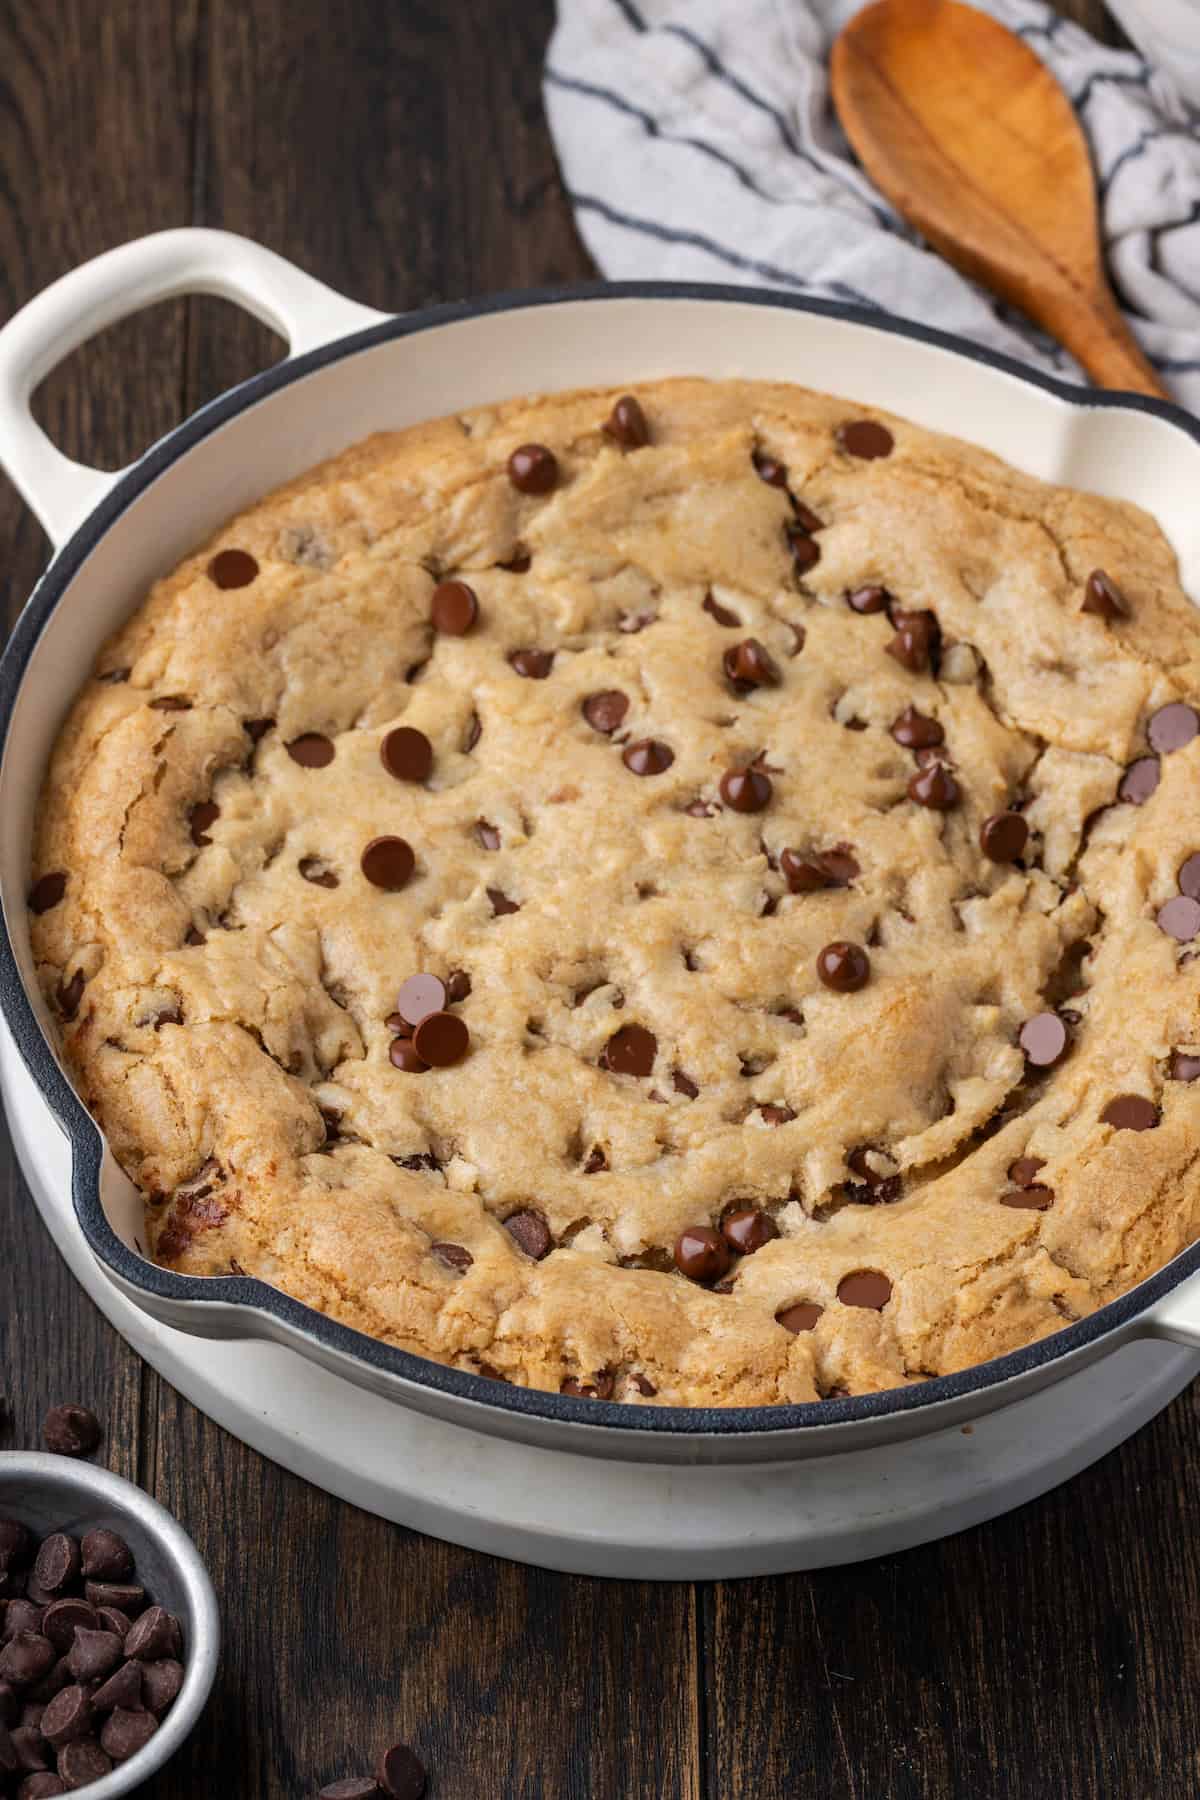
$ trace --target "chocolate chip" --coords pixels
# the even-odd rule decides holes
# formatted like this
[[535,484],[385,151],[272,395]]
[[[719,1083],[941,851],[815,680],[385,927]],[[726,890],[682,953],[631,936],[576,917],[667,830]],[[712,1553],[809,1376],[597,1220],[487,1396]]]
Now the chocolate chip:
[[114,1634],[100,1630],[93,1630],[80,1626],[75,1631],[74,1643],[67,1655],[68,1668],[79,1684],[104,1679],[122,1659],[122,1640]]
[[453,1004],[461,1003],[469,996],[472,990],[471,977],[464,971],[459,970],[451,973],[448,977],[446,985],[448,1003]]
[[117,1608],[105,1606],[95,1608],[97,1622],[103,1628],[114,1632],[124,1640],[132,1623],[131,1618]]
[[720,809],[713,803],[707,802],[701,799],[696,799],[689,803],[683,810],[688,817],[707,819],[713,817]]
[[539,680],[547,678],[551,671],[554,660],[554,652],[531,648],[522,648],[511,653],[508,658],[509,663],[520,676],[530,679]]
[[1101,1121],[1110,1125],[1116,1130],[1142,1131],[1156,1127],[1160,1119],[1159,1111],[1153,1102],[1139,1095],[1125,1094],[1110,1100],[1100,1114]]
[[220,807],[211,801],[199,802],[191,808],[189,819],[191,841],[199,847],[209,845],[212,841],[208,833],[210,828],[220,816]]
[[[18,1726],[12,1731],[10,1741],[12,1756],[10,1765],[12,1769],[30,1773],[49,1770],[49,1763],[47,1759],[50,1748],[38,1727],[33,1725]],[[3,1773],[6,1759],[4,1754],[3,1727],[0,1727],[0,1777]]]
[[[9,1682],[2,1682],[0,1686],[0,1726],[9,1729],[16,1724],[21,1715],[21,1709],[16,1690]],[[40,1718],[40,1709],[35,1709],[38,1713]]]
[[880,585],[867,585],[856,589],[845,591],[843,597],[846,604],[857,613],[865,616],[887,611],[893,603],[893,597],[888,589]]
[[101,1746],[116,1765],[128,1760],[148,1743],[158,1729],[158,1722],[150,1712],[117,1708],[105,1723],[100,1735]]
[[887,1276],[876,1270],[865,1269],[846,1274],[839,1283],[836,1296],[843,1305],[859,1307],[878,1311],[887,1305],[892,1295],[892,1284]]
[[1174,1049],[1168,1063],[1167,1073],[1168,1079],[1190,1083],[1200,1077],[1200,1056]]
[[1016,1188],[999,1196],[1000,1203],[1011,1208],[1044,1211],[1052,1206],[1054,1199],[1053,1190],[1044,1185],[1035,1183]]
[[1067,1046],[1068,1036],[1066,1025],[1056,1012],[1046,1011],[1028,1018],[1021,1028],[1018,1041],[1028,1061],[1036,1067],[1049,1067],[1060,1059]]
[[259,572],[259,565],[252,555],[243,550],[231,548],[220,551],[210,560],[207,570],[209,579],[220,589],[236,589],[252,584]]
[[[164,1658],[141,1666],[142,1693],[145,1706],[159,1718],[169,1709],[182,1687],[184,1676],[183,1666],[177,1658]],[[129,1667],[139,1667],[132,1663]]]
[[131,669],[127,667],[118,667],[96,674],[96,681],[108,684],[119,684],[127,682],[131,673]]
[[1190,854],[1180,867],[1178,874],[1178,884],[1181,892],[1191,898],[1200,899],[1200,852]]
[[595,1146],[590,1152],[583,1166],[583,1174],[588,1175],[607,1170],[609,1165],[605,1153],[599,1146]]
[[125,1641],[124,1653],[128,1658],[149,1662],[172,1653],[175,1641],[175,1631],[171,1617],[161,1605],[152,1605],[137,1619]]
[[397,1010],[402,1021],[409,1025],[416,1026],[430,1014],[444,1011],[448,992],[445,985],[435,974],[419,973],[407,978],[401,986],[397,1000]]
[[189,926],[184,941],[185,945],[192,946],[196,946],[204,944],[206,940],[203,934],[198,931],[194,926]]
[[113,1607],[133,1617],[144,1607],[146,1600],[145,1590],[138,1585],[87,1581],[85,1585],[85,1597],[95,1608]]
[[35,915],[41,915],[58,905],[64,897],[68,880],[67,873],[60,871],[54,871],[40,877],[35,883],[28,897],[29,908]]
[[67,1745],[60,1755],[58,1761],[58,1774],[68,1791],[75,1791],[101,1779],[112,1771],[111,1759],[94,1739],[85,1738]]
[[[77,1627],[95,1630],[101,1625],[97,1611],[87,1602],[77,1598],[63,1598],[44,1608],[36,1628],[51,1641],[59,1655],[67,1654],[73,1644]],[[10,1617],[13,1609],[9,1606]]]
[[882,1173],[871,1163],[872,1146],[864,1145],[851,1150],[846,1158],[847,1166],[859,1178],[857,1183],[847,1184],[846,1197],[854,1203],[873,1205],[894,1203],[900,1196],[902,1184],[898,1173]]
[[710,614],[719,625],[728,628],[734,628],[740,625],[741,621],[738,615],[727,608],[718,603],[710,592],[706,596],[702,604],[704,610]]
[[871,460],[888,456],[894,448],[894,439],[892,433],[880,423],[871,420],[846,421],[838,426],[835,434],[838,445],[846,453],[858,458]]
[[766,685],[777,685],[781,679],[779,668],[764,646],[755,638],[748,638],[740,643],[729,647],[724,653],[722,660],[725,675],[736,687],[747,690]]
[[1200,901],[1185,895],[1179,895],[1170,899],[1159,908],[1156,917],[1156,922],[1160,930],[1181,942],[1190,942],[1200,931]]
[[414,1030],[413,1045],[418,1056],[430,1066],[440,1068],[453,1066],[462,1060],[468,1050],[470,1038],[468,1027],[459,1015],[439,1010],[423,1018]]
[[816,960],[817,973],[822,983],[836,992],[847,993],[859,990],[865,986],[870,976],[870,962],[865,950],[855,944],[843,941],[835,941],[823,947]]
[[66,983],[60,983],[57,990],[57,996],[60,1013],[64,1021],[71,1022],[76,1016],[85,985],[85,978],[82,970],[78,968]]
[[587,696],[582,705],[583,715],[588,724],[599,733],[609,735],[618,729],[623,722],[629,707],[628,697],[620,690],[603,690]]
[[603,1065],[612,1072],[644,1077],[651,1074],[658,1048],[656,1036],[649,1029],[637,1024],[630,1024],[622,1027],[607,1041],[602,1057]]
[[[44,1608],[21,1596],[8,1599],[6,1607],[0,1611],[0,1642],[6,1642],[22,1631],[48,1636],[61,1654],[69,1647],[74,1635],[74,1622],[69,1628],[66,1642],[62,1643],[45,1628],[45,1615],[56,1606],[72,1607],[84,1604],[69,1600],[53,1603],[52,1607]],[[94,1616],[89,1608],[85,1608],[85,1619],[81,1622],[94,1623]]]
[[559,1392],[567,1396],[606,1399],[611,1398],[615,1381],[609,1371],[601,1371],[589,1381],[585,1382],[575,1377],[566,1377],[560,1384]]
[[1026,820],[1018,812],[1006,811],[987,817],[980,828],[980,843],[983,853],[992,861],[1002,864],[1014,863],[1021,857],[1027,845],[1029,830]]
[[544,495],[552,491],[557,484],[559,472],[557,460],[553,452],[544,445],[530,443],[517,448],[509,455],[507,466],[509,478],[515,488],[526,495]]
[[[109,1712],[119,1707],[135,1710],[142,1704],[143,1684],[143,1668],[148,1678],[151,1670],[158,1670],[170,1665],[162,1662],[146,1665],[130,1660],[122,1664],[92,1695],[92,1706],[97,1713]],[[182,1679],[182,1665],[174,1665],[179,1668]]]
[[913,750],[939,746],[944,742],[944,730],[938,721],[920,712],[910,704],[896,719],[891,726],[891,734],[895,741],[903,747]]
[[1138,758],[1126,768],[1118,788],[1118,799],[1130,804],[1142,805],[1153,795],[1159,783],[1160,767],[1158,759],[1152,756]]
[[481,735],[481,723],[477,713],[472,713],[469,720],[463,737],[462,748],[464,754],[469,754],[478,743]]
[[674,1090],[689,1098],[696,1098],[700,1091],[698,1084],[682,1071],[676,1068],[672,1077]]
[[707,1226],[694,1226],[685,1229],[676,1240],[673,1253],[676,1266],[680,1272],[693,1281],[702,1282],[714,1281],[725,1275],[730,1267],[731,1257],[729,1246],[718,1232]]
[[650,442],[649,427],[642,407],[634,396],[627,394],[618,399],[603,427],[604,431],[624,448],[631,449],[643,447]]
[[463,1273],[473,1265],[473,1256],[465,1246],[451,1242],[437,1241],[430,1244],[430,1254],[445,1267],[457,1273]]
[[47,1638],[38,1633],[23,1630],[17,1632],[0,1650],[0,1679],[18,1689],[31,1686],[48,1674],[55,1664],[57,1657],[54,1647]]
[[1121,592],[1103,569],[1096,569],[1088,576],[1081,608],[1081,612],[1096,615],[1106,620],[1111,620],[1128,616],[1128,608]]
[[326,1784],[319,1792],[318,1800],[379,1800],[382,1791],[373,1777],[349,1777]]
[[786,1330],[797,1335],[814,1329],[824,1310],[821,1306],[810,1302],[800,1302],[779,1311],[775,1314],[776,1322]]
[[309,856],[300,859],[297,866],[299,874],[308,882],[328,890],[334,890],[340,885],[338,876],[324,862],[321,857]]
[[1034,1183],[1039,1172],[1045,1165],[1045,1159],[1030,1155],[1017,1158],[1009,1167],[1007,1173],[1009,1178],[1017,1187],[1026,1188]]
[[300,735],[286,746],[289,756],[300,766],[313,769],[328,766],[335,758],[335,745],[325,734],[313,732]]
[[79,1578],[81,1563],[80,1543],[67,1533],[52,1533],[40,1545],[33,1567],[34,1580],[45,1592],[57,1595]]
[[521,909],[519,903],[512,900],[504,891],[494,887],[488,887],[486,891],[494,917],[506,916],[517,912]]
[[910,672],[923,672],[934,660],[939,638],[939,626],[935,615],[928,610],[904,611],[896,609],[890,614],[895,628],[895,635],[885,647],[888,653]]
[[623,752],[623,761],[630,771],[639,776],[652,776],[664,772],[675,760],[673,751],[662,741],[651,739],[643,739],[629,745]]
[[758,1108],[760,1116],[765,1123],[772,1127],[778,1127],[792,1121],[796,1116],[795,1112],[788,1106],[771,1103],[764,1103]]
[[1192,707],[1182,702],[1175,702],[1160,708],[1148,721],[1147,734],[1151,747],[1160,754],[1167,754],[1183,748],[1195,738],[1200,730],[1200,717]]
[[57,1748],[88,1734],[94,1722],[94,1713],[87,1690],[81,1684],[74,1684],[61,1690],[48,1704],[43,1715],[40,1728],[44,1737]]
[[433,629],[439,634],[458,637],[466,635],[476,624],[479,614],[478,600],[474,589],[460,579],[451,579],[439,583],[433,590],[430,605],[430,616]]
[[625,634],[635,634],[641,631],[650,623],[654,622],[658,616],[655,612],[645,611],[641,612],[622,612],[619,616],[617,622],[617,629]]
[[370,884],[385,891],[395,892],[401,890],[411,878],[415,865],[414,852],[406,840],[392,835],[371,839],[362,851],[360,862],[361,871]]
[[149,702],[150,709],[165,712],[180,712],[192,709],[192,701],[185,696],[177,695],[169,695],[155,698]]
[[724,803],[732,809],[741,813],[756,813],[764,810],[772,799],[773,788],[769,777],[754,767],[726,771],[719,782],[719,792]]
[[510,1215],[504,1222],[505,1228],[521,1249],[533,1260],[540,1261],[548,1254],[553,1245],[553,1239],[548,1223],[540,1213],[531,1209],[522,1209]]
[[861,872],[857,860],[846,850],[836,850],[803,854],[786,848],[780,855],[779,865],[791,893],[804,893],[849,886]]
[[815,511],[801,500],[793,497],[792,502],[796,522],[805,533],[812,534],[824,528],[824,521]]
[[913,801],[928,808],[943,812],[950,810],[957,806],[961,798],[961,791],[957,782],[945,765],[935,760],[917,771],[907,785],[907,793]]
[[431,772],[433,761],[433,750],[429,739],[420,731],[412,727],[396,727],[386,734],[380,743],[380,758],[387,772],[396,779],[414,783],[423,783]]
[[766,453],[756,449],[752,453],[752,464],[757,474],[766,484],[780,488],[787,488],[787,469],[783,463]]
[[740,1255],[749,1255],[755,1253],[767,1243],[779,1237],[779,1228],[770,1214],[757,1207],[743,1207],[726,1214],[721,1221],[721,1232],[730,1247]]
[[378,1767],[378,1780],[389,1800],[421,1800],[426,1791],[426,1772],[410,1747],[398,1743],[386,1751]]
[[803,574],[816,565],[821,555],[820,545],[803,527],[799,519],[785,525],[785,537],[797,574]]

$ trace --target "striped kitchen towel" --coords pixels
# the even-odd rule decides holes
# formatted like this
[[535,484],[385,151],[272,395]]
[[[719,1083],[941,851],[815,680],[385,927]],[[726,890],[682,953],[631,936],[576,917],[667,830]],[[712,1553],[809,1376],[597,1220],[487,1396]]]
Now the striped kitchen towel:
[[[548,50],[544,93],[560,162],[583,238],[605,277],[724,281],[764,285],[881,308],[945,328],[1069,378],[1082,378],[1073,360],[1021,316],[990,297],[921,244],[855,164],[828,97],[827,53],[833,36],[862,0],[559,0],[558,22]],[[1163,73],[1132,53],[1108,49],[1039,0],[978,0],[1041,54],[1075,104],[1090,139],[1097,173],[1110,268],[1122,303],[1144,348],[1180,401],[1200,413],[1200,117]]]

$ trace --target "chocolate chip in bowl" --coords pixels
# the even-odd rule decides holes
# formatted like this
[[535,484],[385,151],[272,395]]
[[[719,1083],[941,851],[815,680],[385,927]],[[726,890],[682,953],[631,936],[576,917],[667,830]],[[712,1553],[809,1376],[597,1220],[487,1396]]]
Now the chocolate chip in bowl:
[[[0,1454],[0,1571],[9,1592],[0,1601],[0,1794],[32,1798],[82,1790],[103,1800],[131,1793],[165,1765],[197,1723],[212,1687],[219,1649],[219,1614],[211,1583],[193,1543],[164,1508],[132,1484],[69,1453],[16,1453]],[[111,1594],[124,1599],[126,1612],[106,1603]]]

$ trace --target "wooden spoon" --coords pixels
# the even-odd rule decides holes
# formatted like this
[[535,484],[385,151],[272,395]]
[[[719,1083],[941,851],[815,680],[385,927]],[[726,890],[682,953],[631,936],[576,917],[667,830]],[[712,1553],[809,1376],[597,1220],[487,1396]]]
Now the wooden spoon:
[[1021,39],[988,16],[956,0],[878,0],[854,17],[833,44],[832,93],[846,133],[871,178],[896,207],[948,261],[1019,308],[1062,343],[1099,385],[1167,398],[1166,392],[1126,325],[1105,275],[1091,160],[1078,120],[1057,81]]

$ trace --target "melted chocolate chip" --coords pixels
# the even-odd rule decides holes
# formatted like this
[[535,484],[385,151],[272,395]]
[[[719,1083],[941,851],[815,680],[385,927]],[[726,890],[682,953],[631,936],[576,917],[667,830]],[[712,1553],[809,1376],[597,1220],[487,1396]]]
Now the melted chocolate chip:
[[335,872],[328,868],[321,858],[309,856],[300,859],[297,866],[302,878],[314,885],[331,890],[339,887],[339,879]]
[[649,428],[643,408],[635,396],[627,394],[618,399],[603,427],[604,431],[625,449],[634,449],[646,446],[650,440]]
[[934,810],[945,812],[956,808],[961,798],[961,791],[957,782],[945,765],[938,761],[931,761],[910,778],[907,788],[908,796],[918,804]]
[[779,1229],[771,1215],[759,1207],[747,1206],[728,1212],[722,1220],[721,1231],[728,1245],[741,1256],[755,1253],[767,1243],[779,1237]]
[[433,763],[433,750],[429,739],[420,731],[411,727],[395,727],[386,734],[380,743],[380,758],[387,772],[396,779],[421,784],[428,779]]
[[893,739],[903,747],[913,750],[940,746],[944,743],[945,732],[938,721],[920,712],[910,704],[896,719],[890,728]]
[[520,904],[512,900],[504,891],[494,887],[488,887],[486,891],[494,917],[506,916],[520,911]]
[[766,453],[756,449],[752,453],[752,463],[756,473],[766,484],[780,488],[787,488],[787,469],[783,463]]
[[1037,1156],[1028,1155],[1017,1158],[1008,1168],[1008,1177],[1017,1187],[1024,1188],[1033,1185],[1039,1172],[1045,1165],[1045,1159]]
[[689,1098],[696,1098],[700,1091],[698,1084],[682,1071],[675,1069],[672,1079],[675,1091]]
[[231,548],[218,552],[209,562],[207,570],[209,579],[220,589],[236,589],[252,584],[259,572],[259,566],[255,558],[246,551]]
[[741,622],[738,615],[718,603],[710,592],[702,603],[703,609],[710,614],[719,625],[728,628],[737,628]]
[[651,1075],[658,1047],[656,1036],[644,1026],[632,1024],[621,1027],[608,1041],[602,1055],[602,1063],[611,1072],[642,1077]]
[[1117,1131],[1126,1130],[1141,1131],[1157,1127],[1160,1117],[1158,1109],[1153,1102],[1139,1095],[1124,1094],[1109,1101],[1100,1114],[1101,1121],[1112,1126]]
[[1118,787],[1118,799],[1129,804],[1142,805],[1154,794],[1160,780],[1160,766],[1157,757],[1147,756],[1135,760],[1126,768]]
[[1082,612],[1095,615],[1106,620],[1112,620],[1128,616],[1128,608],[1121,592],[1104,570],[1096,569],[1088,576],[1081,608]]
[[1026,1186],[1015,1188],[999,1196],[1000,1203],[1010,1208],[1043,1211],[1047,1210],[1053,1205],[1054,1197],[1053,1189],[1041,1184],[1032,1183]]
[[1194,899],[1200,899],[1200,852],[1189,855],[1180,867],[1178,874],[1178,884],[1182,893]]
[[623,753],[624,765],[634,774],[640,776],[652,776],[664,772],[675,760],[673,750],[660,740],[642,739],[627,746]]
[[507,467],[509,478],[515,488],[527,495],[544,495],[552,491],[557,484],[559,473],[558,462],[553,452],[544,445],[532,443],[517,447],[508,458]]
[[327,766],[334,760],[335,747],[331,740],[322,733],[304,733],[286,745],[289,756],[300,766],[313,769]]
[[193,843],[199,847],[210,845],[212,840],[208,833],[210,828],[220,816],[220,807],[211,801],[204,801],[193,806],[189,815],[190,833]]
[[1183,748],[1200,733],[1200,717],[1192,707],[1182,702],[1174,702],[1161,708],[1151,716],[1147,728],[1147,736],[1152,749],[1160,754],[1168,754]]
[[85,977],[81,969],[77,969],[68,982],[58,984],[57,997],[60,1013],[64,1021],[71,1022],[76,1016],[85,985]]
[[243,720],[243,729],[255,746],[274,726],[276,721],[272,718],[258,718]]
[[478,600],[474,589],[462,580],[452,579],[438,583],[431,596],[430,611],[431,622],[435,631],[442,635],[463,636],[472,630],[479,616]]
[[628,696],[618,690],[602,690],[588,696],[582,704],[583,716],[592,729],[604,735],[610,735],[620,727],[627,715],[629,704]]
[[886,611],[892,606],[893,598],[888,589],[879,585],[867,585],[857,589],[845,591],[843,598],[850,608],[861,615],[871,615]]
[[716,1281],[726,1274],[730,1266],[731,1256],[729,1246],[718,1232],[707,1226],[694,1226],[685,1229],[679,1236],[674,1247],[674,1260],[679,1271],[691,1280],[703,1283]]
[[468,720],[462,743],[463,754],[469,754],[479,742],[481,734],[481,724],[478,714],[473,712]]
[[844,1305],[880,1310],[888,1303],[892,1295],[892,1285],[887,1275],[875,1270],[865,1269],[846,1274],[839,1283],[837,1291],[838,1300]]
[[785,527],[785,536],[797,574],[804,574],[820,561],[821,552],[820,544],[804,528],[800,521],[796,520],[788,523]]
[[731,646],[724,652],[722,662],[725,676],[737,689],[746,691],[763,686],[780,684],[781,676],[778,666],[763,645],[755,638],[749,638],[738,644]]
[[439,1241],[430,1244],[430,1254],[447,1268],[457,1273],[463,1273],[473,1265],[473,1256],[466,1247],[455,1243]]
[[1021,1028],[1018,1041],[1028,1061],[1036,1067],[1048,1067],[1058,1061],[1067,1047],[1068,1033],[1062,1018],[1056,1012],[1046,1011],[1030,1017]]
[[508,661],[517,674],[528,679],[543,680],[549,676],[554,662],[554,652],[531,648],[521,648],[509,654]]
[[35,914],[41,915],[57,906],[62,900],[66,892],[68,877],[66,872],[54,871],[40,877],[34,884],[28,898],[29,909]]
[[361,855],[360,867],[366,880],[375,887],[392,892],[401,890],[411,878],[415,865],[415,856],[411,847],[402,837],[382,836],[368,842]]
[[835,434],[838,445],[846,453],[858,458],[872,460],[888,456],[894,448],[893,434],[884,425],[872,420],[846,421],[838,426]]
[[742,813],[755,813],[763,811],[770,802],[773,792],[773,787],[769,777],[754,767],[726,771],[719,782],[719,791],[723,802],[733,810]]
[[780,855],[779,865],[791,893],[804,893],[849,886],[858,877],[860,870],[857,861],[848,850],[841,849],[803,854],[786,848]]
[[890,614],[896,633],[885,647],[888,653],[905,668],[912,672],[923,672],[935,660],[939,637],[939,627],[935,614],[929,610],[906,611],[896,609]]
[[814,510],[799,499],[793,498],[792,504],[796,522],[804,532],[810,535],[824,528],[824,521]]
[[1190,1083],[1200,1077],[1200,1055],[1179,1050],[1173,1050],[1168,1063],[1167,1073],[1168,1079]]
[[500,831],[488,821],[481,818],[475,822],[475,836],[481,848],[489,852],[496,852],[501,848],[502,839]]
[[446,982],[447,999],[450,1004],[458,1004],[465,1000],[470,994],[472,990],[472,983],[469,974],[462,970],[452,971]]
[[1023,855],[1029,835],[1028,824],[1021,814],[1009,811],[992,815],[983,822],[980,831],[980,843],[983,853],[991,860],[1000,864],[1014,863]]
[[812,1331],[823,1313],[823,1308],[815,1303],[807,1302],[799,1302],[776,1313],[776,1322],[794,1335]]
[[777,1127],[792,1121],[796,1116],[795,1112],[788,1106],[774,1103],[764,1103],[758,1108],[761,1119],[769,1126]]
[[505,1228],[516,1243],[532,1260],[539,1261],[545,1257],[553,1246],[553,1239],[548,1223],[541,1214],[531,1209],[522,1209],[509,1216],[504,1222]]
[[865,950],[855,944],[843,941],[836,941],[824,946],[816,960],[817,973],[822,983],[833,991],[844,993],[858,991],[866,985],[870,975],[870,962]]

